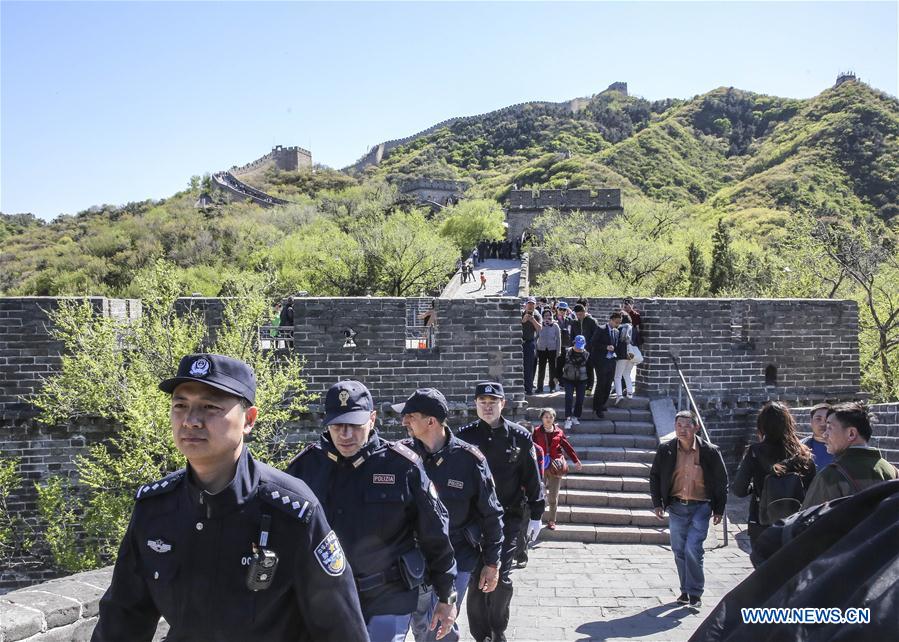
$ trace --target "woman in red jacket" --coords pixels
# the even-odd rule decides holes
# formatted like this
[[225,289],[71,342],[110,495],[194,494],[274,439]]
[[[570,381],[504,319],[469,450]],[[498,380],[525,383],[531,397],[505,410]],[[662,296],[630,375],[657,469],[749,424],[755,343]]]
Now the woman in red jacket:
[[566,453],[575,464],[576,470],[581,471],[582,465],[575,451],[565,436],[562,428],[555,423],[556,413],[553,408],[544,408],[540,415],[542,425],[536,427],[533,433],[533,441],[543,449],[548,509],[548,522],[547,527],[551,530],[555,530],[556,526],[555,520],[557,509],[558,494],[563,476],[567,473],[568,465],[565,459]]

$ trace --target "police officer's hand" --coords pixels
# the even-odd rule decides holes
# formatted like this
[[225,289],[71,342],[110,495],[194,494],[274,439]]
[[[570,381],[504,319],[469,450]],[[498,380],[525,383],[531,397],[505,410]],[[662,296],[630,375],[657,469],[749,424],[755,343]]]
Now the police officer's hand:
[[664,508],[660,506],[653,508],[655,514],[658,519],[663,520],[664,518]]
[[535,542],[538,536],[542,526],[541,520],[537,519],[538,520],[530,520],[527,529],[526,533],[526,537],[527,541],[531,543]]
[[498,584],[499,574],[499,570],[498,566],[489,566],[485,565],[481,571],[478,586],[482,592],[487,593],[494,591]]
[[451,631],[454,622],[456,618],[457,612],[455,605],[438,601],[429,629],[432,631],[437,629],[436,639],[441,639]]

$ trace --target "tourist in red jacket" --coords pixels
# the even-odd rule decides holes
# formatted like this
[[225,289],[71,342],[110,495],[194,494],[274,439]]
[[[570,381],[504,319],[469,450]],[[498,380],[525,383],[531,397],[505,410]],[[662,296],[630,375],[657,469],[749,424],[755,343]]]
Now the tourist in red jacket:
[[581,471],[582,465],[576,452],[567,439],[561,427],[555,423],[556,413],[553,408],[544,408],[540,416],[542,424],[534,428],[533,437],[534,444],[543,449],[547,501],[548,505],[547,526],[550,530],[555,530],[556,526],[555,520],[561,479],[568,472],[568,465],[565,458],[566,454],[575,464],[576,470]]

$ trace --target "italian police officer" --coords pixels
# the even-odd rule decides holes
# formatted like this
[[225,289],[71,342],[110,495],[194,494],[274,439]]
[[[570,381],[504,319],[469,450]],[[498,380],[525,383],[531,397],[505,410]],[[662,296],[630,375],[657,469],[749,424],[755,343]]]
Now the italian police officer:
[[308,485],[254,459],[243,442],[257,419],[255,375],[247,363],[216,354],[196,354],[183,357],[175,377],[160,382],[159,389],[172,394],[170,418],[175,444],[187,459],[187,467],[139,488],[132,517],[118,554],[110,587],[99,603],[99,618],[92,641],[152,640],[161,614],[170,626],[167,640],[241,641],[258,640],[368,640],[353,577],[340,543]]
[[[415,391],[403,404],[393,405],[394,410],[402,414],[402,422],[413,437],[402,442],[410,447],[423,459],[425,468],[449,514],[450,539],[454,549],[457,571],[455,585],[459,601],[463,600],[472,573],[477,566],[482,567],[477,582],[484,592],[491,592],[496,588],[499,577],[499,564],[502,542],[502,508],[496,495],[492,477],[484,455],[474,446],[455,438],[447,424],[448,405],[441,391],[431,388],[424,388]],[[431,642],[435,636],[429,625],[437,598],[430,589],[421,593],[418,610],[413,614],[412,627],[416,642]],[[445,639],[455,641],[460,638],[456,625]]]
[[420,587],[428,574],[438,599],[432,625],[437,631],[436,638],[441,639],[451,630],[456,618],[455,563],[448,533],[448,515],[423,467],[421,458],[406,446],[381,439],[374,427],[377,415],[370,392],[361,382],[348,380],[332,385],[325,397],[325,429],[320,438],[295,457],[288,469],[289,473],[305,481],[319,499],[342,544],[353,567],[363,613],[372,642],[402,641],[408,630],[412,614],[417,608]]
[[[493,382],[477,384],[475,394],[476,409],[479,420],[464,426],[458,430],[458,438],[474,445],[484,454],[495,481],[497,494],[504,511],[503,523],[504,537],[501,554],[500,581],[495,591],[487,593],[473,582],[469,589],[467,603],[471,635],[478,641],[504,642],[509,619],[513,588],[510,574],[517,536],[523,518],[528,518],[527,539],[535,542],[540,530],[540,521],[544,508],[544,498],[533,441],[529,432],[501,416],[505,404],[503,385]],[[524,514],[523,506],[527,506],[527,515]]]

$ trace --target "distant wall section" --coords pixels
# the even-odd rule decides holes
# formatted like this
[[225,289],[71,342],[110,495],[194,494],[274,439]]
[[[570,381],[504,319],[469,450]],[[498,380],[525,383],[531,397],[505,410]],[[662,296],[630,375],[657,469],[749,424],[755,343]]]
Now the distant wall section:
[[312,152],[297,146],[289,146],[275,145],[269,153],[243,166],[234,166],[229,170],[231,174],[238,176],[252,172],[272,163],[277,169],[284,171],[295,171],[299,169],[312,167]]
[[564,213],[578,211],[588,214],[598,225],[623,212],[620,189],[611,188],[598,190],[582,189],[571,189],[567,190],[551,189],[538,190],[526,189],[512,189],[509,195],[509,203],[505,211],[508,225],[507,239],[520,239],[525,232],[531,230],[535,219],[548,209],[552,208]]

